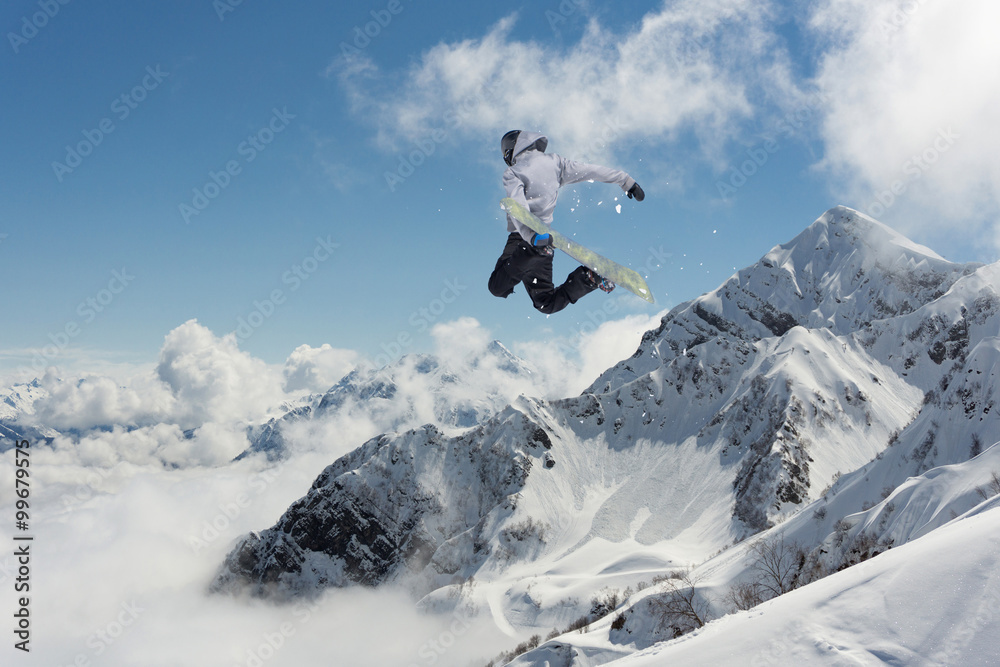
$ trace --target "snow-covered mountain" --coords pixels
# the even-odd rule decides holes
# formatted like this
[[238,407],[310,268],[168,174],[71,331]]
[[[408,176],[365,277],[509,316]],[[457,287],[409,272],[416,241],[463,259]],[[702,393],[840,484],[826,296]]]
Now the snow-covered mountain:
[[[601,664],[666,638],[647,613],[666,584],[642,586],[653,578],[693,566],[712,616],[726,612],[723,591],[747,576],[747,554],[754,542],[781,534],[801,547],[813,578],[918,537],[969,509],[969,492],[931,490],[932,498],[949,498],[948,514],[906,483],[912,475],[934,480],[938,466],[968,463],[979,479],[995,454],[984,452],[1000,438],[993,393],[1000,331],[1000,267],[951,263],[862,214],[839,206],[710,293],[673,309],[645,338],[633,356],[608,370],[581,396],[552,402],[524,398],[462,435],[449,436],[433,426],[374,438],[327,468],[272,528],[244,537],[228,556],[213,586],[217,591],[249,588],[258,595],[308,595],[331,586],[405,581],[429,608],[490,613],[499,627],[515,636],[564,628],[582,616],[616,610],[623,620],[553,639],[522,657],[519,664],[543,664],[555,654],[588,656],[583,664]],[[646,588],[621,605],[626,588]]]
[[337,420],[364,425],[360,430],[372,435],[402,430],[430,422],[450,432],[469,428],[500,412],[518,393],[532,390],[537,384],[531,368],[497,341],[492,341],[483,351],[469,358],[449,359],[426,354],[407,355],[382,368],[357,367],[325,393],[308,397],[281,417],[252,428],[249,433],[250,446],[239,458],[262,452],[272,461],[289,455],[289,440],[297,435],[303,440],[315,437],[322,424],[336,424]]
[[5,451],[13,446],[17,440],[26,439],[40,441],[55,434],[52,431],[25,423],[26,419],[35,413],[34,403],[48,395],[37,378],[36,379],[28,383],[20,383],[4,388],[0,388],[0,452]]

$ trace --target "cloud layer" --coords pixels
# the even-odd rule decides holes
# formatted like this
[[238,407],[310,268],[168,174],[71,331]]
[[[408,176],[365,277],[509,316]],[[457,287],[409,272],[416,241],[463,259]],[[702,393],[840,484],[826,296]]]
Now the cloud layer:
[[684,133],[695,133],[707,150],[717,151],[753,113],[753,99],[782,96],[789,91],[786,57],[767,25],[772,3],[746,0],[680,1],[648,14],[637,28],[619,36],[591,20],[582,38],[566,50],[518,38],[519,18],[513,15],[499,22],[482,38],[438,45],[425,52],[411,69],[397,75],[382,75],[374,63],[360,55],[336,60],[330,71],[338,75],[356,111],[378,121],[379,142],[389,149],[430,138],[434,131],[455,132],[468,137],[495,137],[514,126],[548,131],[561,150],[584,159],[607,158],[613,149],[638,140],[668,141]]
[[995,120],[1000,103],[1000,79],[995,75],[1000,49],[993,27],[1000,24],[1000,5],[989,0],[969,0],[956,4],[920,0],[898,1],[827,0],[814,13],[809,27],[825,47],[815,81],[827,100],[821,128],[825,147],[823,165],[835,178],[834,188],[854,206],[906,230],[944,239],[954,234],[956,223],[969,235],[1000,249],[1000,164],[995,157],[1000,145],[1000,127]]
[[[331,421],[306,423],[288,434],[299,445],[291,458],[275,465],[258,456],[232,463],[232,458],[246,447],[245,424],[264,420],[278,406],[330,381],[360,355],[324,346],[296,348],[282,367],[271,367],[241,350],[233,337],[219,337],[193,320],[167,334],[156,369],[138,373],[125,384],[97,375],[59,379],[50,374],[41,381],[50,396],[35,403],[37,423],[67,430],[49,445],[31,444],[33,531],[45,555],[37,560],[38,587],[32,598],[32,612],[38,621],[31,659],[49,664],[156,665],[305,665],[317,654],[335,655],[339,664],[461,665],[482,663],[527,637],[504,637],[490,617],[420,614],[405,590],[333,591],[317,601],[288,606],[206,595],[207,587],[236,538],[272,524],[291,503],[300,497],[332,458],[357,446],[364,431],[377,428],[377,418],[364,414],[353,424],[350,411]],[[632,354],[648,320],[634,317],[618,321],[604,316],[570,340],[538,343],[539,374],[510,373],[507,356],[497,355],[492,336],[475,319],[463,318],[434,326],[435,351],[446,369],[472,368],[471,381],[456,383],[451,401],[478,393],[551,393],[566,388],[583,389],[587,368],[606,365]],[[408,401],[432,393],[416,357],[399,365],[399,410],[417,419],[434,412],[432,405]],[[15,467],[11,451],[0,456],[0,507],[12,508]],[[17,564],[10,554],[0,557],[0,585],[9,585]],[[7,595],[0,611],[14,613]],[[0,539],[11,539],[8,526],[0,528]]]

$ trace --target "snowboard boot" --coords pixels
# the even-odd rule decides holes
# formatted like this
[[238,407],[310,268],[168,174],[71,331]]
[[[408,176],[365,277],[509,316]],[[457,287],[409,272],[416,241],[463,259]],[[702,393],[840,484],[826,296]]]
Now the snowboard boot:
[[585,273],[585,279],[589,286],[593,288],[597,288],[607,293],[612,292],[615,287],[615,284],[597,274],[588,268]]

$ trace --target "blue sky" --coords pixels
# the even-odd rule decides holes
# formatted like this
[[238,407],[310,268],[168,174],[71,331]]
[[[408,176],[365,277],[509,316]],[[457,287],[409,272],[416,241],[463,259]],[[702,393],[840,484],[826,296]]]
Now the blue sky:
[[[470,316],[507,345],[553,346],[608,318],[650,315],[711,289],[838,203],[867,212],[954,260],[995,261],[999,239],[996,48],[985,26],[996,25],[997,8],[990,3],[822,2],[601,3],[585,1],[510,4],[392,1],[350,3],[250,1],[61,3],[37,0],[6,2],[0,10],[3,156],[0,162],[0,258],[6,271],[0,373],[23,374],[39,362],[79,370],[116,363],[153,363],[167,333],[193,318],[219,336],[236,331],[244,351],[278,365],[298,346],[327,344],[375,359],[428,349],[430,325]],[[563,192],[553,226],[646,275],[658,302],[653,307],[627,294],[595,295],[548,319],[534,311],[522,289],[506,300],[493,299],[484,286],[507,234],[501,212],[499,136],[516,126],[548,133],[550,151],[624,168],[647,190],[643,204],[627,200],[615,186],[587,183]],[[562,255],[556,261],[557,279],[575,266]]]

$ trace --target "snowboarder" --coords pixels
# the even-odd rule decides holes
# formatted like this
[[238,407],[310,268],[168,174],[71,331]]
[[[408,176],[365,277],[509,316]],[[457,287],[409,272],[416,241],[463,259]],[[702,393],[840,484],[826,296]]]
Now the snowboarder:
[[[545,154],[549,139],[541,133],[512,130],[501,138],[502,156],[508,167],[503,176],[503,184],[508,196],[527,208],[544,223],[551,224],[560,186],[590,180],[618,184],[630,198],[643,201],[645,192],[626,172],[596,165],[573,161],[555,154]],[[552,283],[553,255],[551,234],[536,233],[508,214],[508,237],[506,245],[489,280],[489,290],[496,297],[507,298],[518,283],[523,283],[536,309],[545,314],[558,312],[598,288],[609,293],[615,286],[583,265],[570,273],[564,283],[557,287]]]

